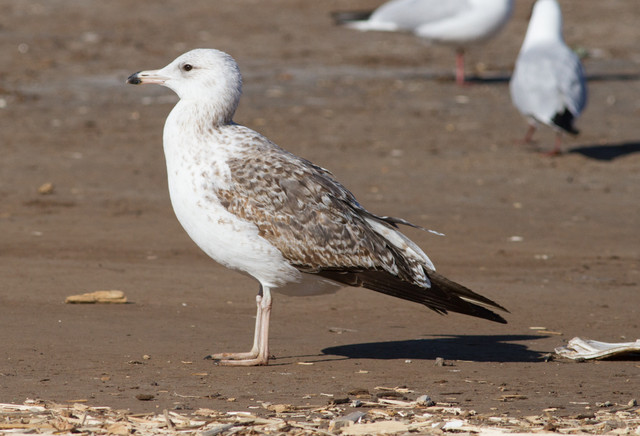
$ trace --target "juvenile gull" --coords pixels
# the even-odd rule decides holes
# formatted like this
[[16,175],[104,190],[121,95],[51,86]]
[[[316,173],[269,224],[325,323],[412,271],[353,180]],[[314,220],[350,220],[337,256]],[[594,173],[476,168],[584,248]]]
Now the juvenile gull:
[[421,38],[438,43],[454,46],[456,50],[456,81],[460,85],[465,83],[464,64],[464,53],[466,48],[484,41],[497,34],[510,18],[513,7],[513,0],[392,0],[383,4],[374,11],[360,12],[337,12],[332,14],[338,23],[363,31],[381,31],[410,32]]
[[510,82],[510,91],[513,104],[529,121],[529,128],[524,139],[525,144],[531,142],[538,123],[542,123],[551,127],[557,132],[554,149],[547,154],[557,154],[561,153],[562,133],[566,132],[574,135],[579,134],[573,123],[580,115],[586,105],[587,89],[582,65],[577,55],[564,43],[562,33],[562,16],[560,8],[556,0],[538,0],[534,5],[526,35],[516,62],[515,69]]
[[268,338],[269,320],[272,302],[271,290],[275,288],[291,293],[309,294],[309,287],[316,291],[345,286],[362,287],[422,304],[439,313],[452,311],[505,323],[504,319],[485,307],[506,310],[496,303],[435,273],[433,265],[425,253],[397,229],[399,224],[413,225],[402,219],[376,215],[365,210],[347,190],[328,171],[282,149],[258,133],[232,121],[241,93],[241,76],[236,62],[228,54],[212,49],[196,49],[182,55],[162,69],[135,73],[127,79],[130,84],[161,84],[175,91],[180,99],[167,118],[163,138],[171,202],[178,219],[188,234],[205,253],[224,266],[249,274],[260,283],[253,349],[246,353],[219,353],[208,356],[226,365],[266,365],[269,359]]

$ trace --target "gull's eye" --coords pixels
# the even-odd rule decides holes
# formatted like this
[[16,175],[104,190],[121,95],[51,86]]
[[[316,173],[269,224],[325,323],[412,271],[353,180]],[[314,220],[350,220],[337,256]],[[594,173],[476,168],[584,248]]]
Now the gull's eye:
[[190,64],[186,64],[183,66],[183,70],[188,72],[189,70],[190,72],[193,68],[194,67]]

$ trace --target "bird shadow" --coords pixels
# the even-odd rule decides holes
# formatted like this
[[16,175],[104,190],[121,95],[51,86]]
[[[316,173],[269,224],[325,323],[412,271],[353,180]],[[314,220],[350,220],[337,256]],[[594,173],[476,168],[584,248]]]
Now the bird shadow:
[[640,73],[602,73],[600,74],[587,74],[585,79],[589,82],[600,81],[635,81],[640,80]]
[[567,153],[573,153],[580,154],[591,159],[603,161],[611,161],[624,156],[640,152],[640,141],[634,142],[627,142],[615,144],[603,145],[590,145],[577,147],[569,149]]
[[[635,81],[640,80],[640,74],[636,73],[603,73],[601,74],[588,74],[586,77],[587,82],[626,81]],[[501,73],[496,73],[492,75],[490,74],[481,76],[477,75],[469,75],[465,77],[465,81],[470,84],[507,84],[511,79],[511,74]],[[452,76],[450,80],[454,80]]]
[[486,85],[495,84],[505,84],[509,82],[512,76],[508,74],[497,74],[495,75],[485,75],[487,76],[470,75],[465,77],[465,81],[469,84],[477,85],[482,84],[488,84]]
[[479,362],[533,362],[542,360],[546,353],[531,350],[525,345],[512,343],[516,341],[527,341],[545,338],[545,336],[535,335],[453,335],[424,339],[365,343],[344,345],[326,348],[321,351],[326,355],[337,355],[357,359],[394,359],[433,360],[439,357],[448,360],[465,360]]

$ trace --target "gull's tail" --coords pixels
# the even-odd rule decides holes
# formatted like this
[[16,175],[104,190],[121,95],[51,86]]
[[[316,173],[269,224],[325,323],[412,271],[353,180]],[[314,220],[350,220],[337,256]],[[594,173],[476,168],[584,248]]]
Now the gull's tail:
[[506,323],[505,319],[488,308],[497,309],[508,312],[504,307],[485,297],[476,293],[465,287],[431,271],[427,273],[432,284],[428,289],[406,281],[384,271],[374,270],[322,270],[317,273],[321,276],[348,286],[363,287],[395,297],[422,304],[439,313],[445,314],[450,311],[481,318],[501,323]]
[[552,119],[552,121],[554,124],[562,129],[566,132],[575,135],[576,135],[580,132],[573,126],[573,123],[575,118],[573,114],[566,107],[563,113],[557,112]]

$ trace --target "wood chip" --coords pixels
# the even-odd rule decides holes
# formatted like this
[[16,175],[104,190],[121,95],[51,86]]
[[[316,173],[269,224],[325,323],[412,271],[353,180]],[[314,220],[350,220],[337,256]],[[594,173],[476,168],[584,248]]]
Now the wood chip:
[[208,430],[202,432],[201,435],[204,436],[214,436],[231,429],[234,425],[235,424],[221,424],[223,425],[218,425]]
[[124,292],[117,290],[100,290],[88,293],[70,296],[65,299],[65,303],[70,304],[92,304],[99,303],[122,304],[128,302]]
[[[245,411],[227,412],[205,409],[183,414],[174,412],[135,414],[106,407],[92,407],[85,404],[61,404],[30,400],[23,405],[0,403],[0,434],[38,434],[52,436],[72,436],[76,434],[158,436],[201,435],[199,436],[266,434],[277,434],[294,436],[331,435],[403,434],[410,432],[414,434],[478,434],[483,435],[542,434],[550,432],[557,434],[618,434],[631,435],[640,434],[640,407],[626,403],[596,409],[583,416],[567,416],[552,415],[558,408],[545,409],[542,414],[522,417],[479,415],[472,411],[454,407],[435,406],[428,409],[428,413],[415,401],[386,400],[382,402],[363,402],[366,409],[355,411],[348,405],[331,405],[308,408],[298,415],[261,417]],[[266,414],[282,413],[290,410],[300,412],[302,408],[286,404],[268,405]]]
[[293,405],[289,404],[270,404],[265,406],[267,410],[269,410],[273,411],[277,413],[282,413],[295,411],[296,409]]
[[407,432],[409,428],[407,424],[397,421],[381,421],[377,422],[362,424],[355,424],[341,429],[341,434],[346,435],[368,435],[373,434],[377,435],[386,434],[391,434],[403,432]]
[[129,426],[125,423],[119,422],[120,423],[115,423],[107,426],[105,429],[109,434],[125,436],[129,434],[130,430]]
[[53,193],[54,191],[54,187],[53,183],[49,182],[45,182],[47,183],[44,183],[38,187],[37,192],[42,195],[49,195]]

